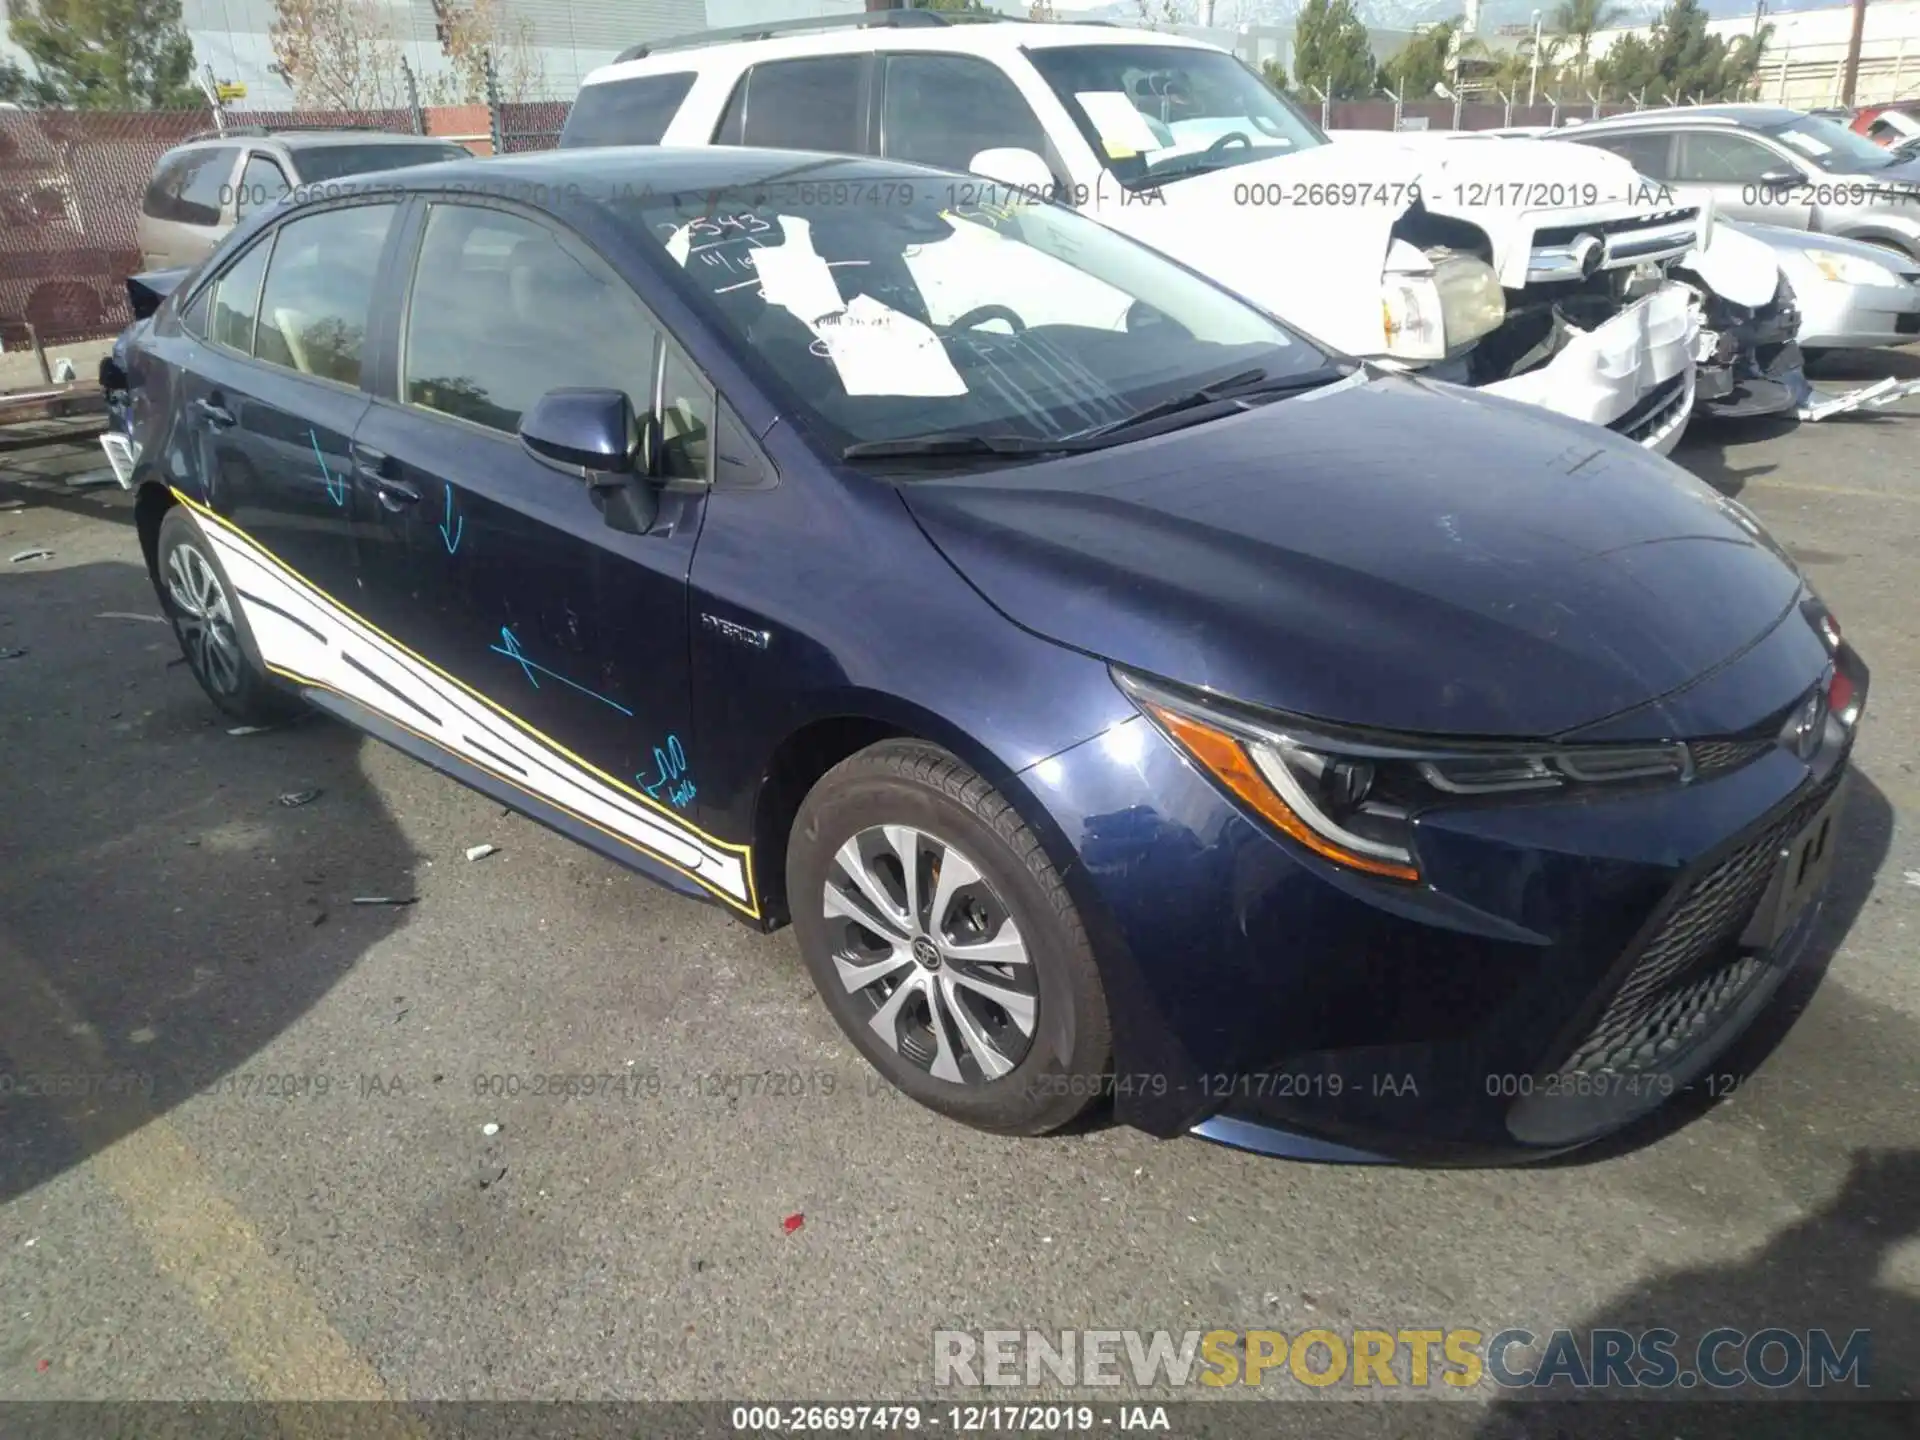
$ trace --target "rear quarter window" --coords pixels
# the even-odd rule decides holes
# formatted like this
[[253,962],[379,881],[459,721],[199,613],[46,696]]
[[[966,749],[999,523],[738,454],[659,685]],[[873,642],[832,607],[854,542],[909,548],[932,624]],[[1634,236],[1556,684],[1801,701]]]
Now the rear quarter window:
[[218,225],[238,151],[235,146],[213,146],[189,150],[163,159],[146,192],[142,208],[149,218],[198,225]]
[[564,148],[659,143],[695,80],[694,72],[641,76],[583,86],[563,127],[559,145]]

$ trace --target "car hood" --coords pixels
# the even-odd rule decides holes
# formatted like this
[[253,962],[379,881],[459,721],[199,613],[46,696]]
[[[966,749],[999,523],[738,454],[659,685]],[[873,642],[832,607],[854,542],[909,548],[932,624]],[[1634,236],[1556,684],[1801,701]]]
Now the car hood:
[[906,504],[934,545],[1005,616],[1036,633],[1127,667],[1271,709],[1355,725],[1434,734],[1543,737],[1574,729],[1670,693],[1740,653],[1778,623],[1800,591],[1795,568],[1745,511],[1667,461],[1605,431],[1448,385],[1366,370],[1317,392],[1112,449],[1036,465],[901,483]]

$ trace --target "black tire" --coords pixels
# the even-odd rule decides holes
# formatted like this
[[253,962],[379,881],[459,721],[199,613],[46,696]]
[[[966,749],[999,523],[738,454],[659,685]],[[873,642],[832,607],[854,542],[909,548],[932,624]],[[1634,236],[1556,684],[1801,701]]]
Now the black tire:
[[[219,710],[243,724],[264,725],[285,720],[300,712],[299,702],[276,683],[266,671],[231,584],[197,520],[184,506],[174,505],[162,518],[157,541],[155,586],[162,608],[173,628],[193,675]],[[224,629],[233,646],[231,652],[214,640],[202,641],[206,626],[173,590],[178,583],[189,601],[200,567],[217,590],[230,624],[213,626],[216,633]]]
[[[1078,912],[1036,835],[993,787],[946,751],[919,741],[887,741],[865,749],[831,769],[806,796],[796,816],[787,854],[787,893],[800,948],[822,998],[847,1037],[889,1082],[916,1101],[976,1128],[1002,1134],[1039,1135],[1065,1126],[1102,1095],[1111,1060],[1110,1020],[1100,974]],[[842,846],[890,826],[911,827],[928,843],[919,892],[929,900],[938,896],[937,875],[956,851],[984,883],[959,890],[948,900],[981,926],[970,938],[999,943],[1012,923],[1032,974],[1018,965],[987,970],[962,964],[955,948],[944,962],[954,983],[970,973],[989,979],[1007,978],[1032,991],[1031,1035],[1021,1036],[1011,1013],[965,989],[972,1024],[999,1012],[992,1033],[1026,1048],[1005,1074],[986,1075],[953,1019],[943,1025],[951,1053],[969,1073],[960,1080],[939,1077],[912,1057],[915,1015],[928,1008],[925,999],[907,998],[895,1011],[894,1033],[910,1035],[897,1049],[873,1029],[876,1013],[899,986],[923,981],[930,996],[940,984],[938,956],[855,991],[841,980],[835,956],[854,957],[847,936],[881,940],[883,932],[826,915],[828,877],[843,878],[836,858]],[[933,1006],[920,1049],[936,1044],[941,1012]],[[901,897],[899,865],[893,866],[889,895]],[[926,920],[921,933],[946,928],[938,916]]]

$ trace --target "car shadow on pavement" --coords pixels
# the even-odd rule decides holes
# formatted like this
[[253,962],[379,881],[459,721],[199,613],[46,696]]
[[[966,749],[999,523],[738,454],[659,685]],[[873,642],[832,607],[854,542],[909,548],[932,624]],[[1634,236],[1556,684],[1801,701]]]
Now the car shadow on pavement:
[[[1586,1165],[1608,1161],[1664,1140],[1740,1093],[1803,1017],[1823,985],[1832,961],[1872,897],[1875,878],[1892,844],[1895,814],[1889,801],[1865,773],[1855,768],[1848,780],[1848,793],[1841,819],[1840,845],[1825,898],[1806,952],[1753,1023],[1710,1067],[1710,1073],[1679,1092],[1650,1115],[1591,1145],[1541,1163],[1554,1167]],[[1889,1067],[1903,1067],[1912,1082],[1920,1085],[1920,1047],[1886,1057]],[[1810,1104],[1839,1103],[1839,1096],[1812,1091],[1803,1097]],[[1845,1047],[1859,1042],[1836,1040]]]
[[[1638,1285],[1569,1325],[1584,1356],[1590,1331],[1610,1328],[1638,1337],[1652,1328],[1675,1331],[1676,1383],[1655,1390],[1612,1388],[1586,1391],[1584,1400],[1569,1401],[1571,1382],[1518,1391],[1481,1412],[1478,1440],[1560,1435],[1695,1437],[1699,1440],[1911,1437],[1920,1350],[1920,1299],[1883,1273],[1892,1252],[1920,1237],[1920,1150],[1863,1148],[1853,1152],[1833,1195],[1738,1263],[1678,1269]],[[1810,1356],[1809,1332],[1824,1331],[1835,1355],[1845,1355],[1856,1332],[1867,1332],[1857,1351],[1861,1369],[1827,1377],[1816,1389],[1785,1366],[1791,1352],[1777,1344],[1762,1362],[1793,1382],[1771,1389],[1751,1381],[1718,1391],[1681,1377],[1698,1374],[1702,1339],[1721,1329],[1740,1332],[1742,1341],[1721,1346],[1707,1358],[1724,1373],[1753,1372],[1746,1340],[1764,1330],[1784,1330]],[[1538,1351],[1507,1351],[1509,1369],[1528,1373],[1539,1360]],[[1682,1414],[1660,1401],[1695,1400]],[[1789,1403],[1728,1405],[1730,1399]]]
[[361,773],[358,735],[318,717],[266,732],[237,737],[190,677],[142,565],[113,562],[9,572],[0,588],[1,634],[27,654],[0,664],[0,738],[10,771],[0,812],[0,1203],[50,1180],[200,1092],[219,1087],[272,1106],[279,1091],[309,1095],[318,1077],[289,1074],[259,1057],[376,943],[405,922],[405,908],[352,905],[353,896],[410,897],[416,856]]

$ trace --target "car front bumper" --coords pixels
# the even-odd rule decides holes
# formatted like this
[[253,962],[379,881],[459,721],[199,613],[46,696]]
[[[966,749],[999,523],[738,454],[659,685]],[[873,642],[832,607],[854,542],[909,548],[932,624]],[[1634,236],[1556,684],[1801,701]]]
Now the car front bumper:
[[1797,341],[1803,349],[1877,348],[1920,341],[1920,286],[1857,285],[1823,280],[1818,283],[1802,282],[1796,289],[1801,318]]
[[[1776,743],[1777,725],[1819,681],[1829,653],[1792,615],[1751,651],[1693,687],[1700,692],[1657,723],[1693,726],[1766,707],[1692,782],[1591,798],[1471,805],[1421,817],[1416,844],[1424,880],[1410,887],[1341,871],[1270,832],[1224,796],[1142,717],[1025,771],[1021,778],[1080,861],[1069,874],[1100,960],[1114,1026],[1116,1118],[1162,1136],[1190,1133],[1267,1153],[1334,1161],[1508,1163],[1575,1149],[1648,1114],[1692,1081],[1745,1029],[1805,949],[1817,900],[1793,926],[1755,947],[1755,921],[1788,846],[1842,789],[1854,730],[1830,720],[1822,749],[1806,762]],[[1843,647],[1836,662],[1865,694],[1866,669]]]
[[1482,386],[1483,392],[1537,405],[1571,417],[1613,428],[1660,454],[1670,453],[1682,435],[1691,406],[1693,383],[1693,343],[1699,320],[1687,288],[1671,282],[1629,306],[1593,330],[1579,333],[1547,363],[1523,374]]

